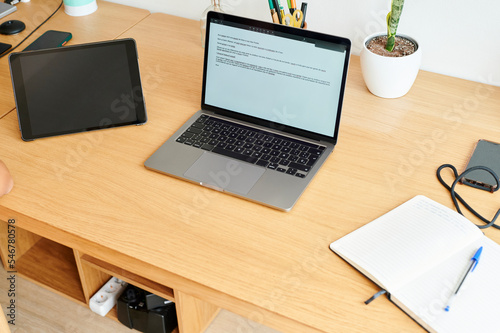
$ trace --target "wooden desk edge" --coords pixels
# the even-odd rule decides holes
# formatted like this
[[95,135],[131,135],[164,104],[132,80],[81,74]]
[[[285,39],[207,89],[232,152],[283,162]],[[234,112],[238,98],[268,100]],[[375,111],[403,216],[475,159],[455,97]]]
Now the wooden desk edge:
[[[255,304],[251,304],[238,298],[213,289],[173,273],[163,268],[155,267],[130,256],[123,254],[74,234],[62,230],[43,222],[0,206],[0,221],[6,224],[9,219],[15,219],[17,227],[70,248],[81,253],[126,269],[133,273],[159,284],[173,289],[177,307],[178,297],[182,300],[178,306],[179,320],[184,321],[185,330],[180,332],[201,332],[210,323],[221,308],[225,309],[259,323],[281,330],[285,328],[296,331],[318,333],[322,332],[295,320],[270,311]],[[1,259],[5,261],[6,257]]]

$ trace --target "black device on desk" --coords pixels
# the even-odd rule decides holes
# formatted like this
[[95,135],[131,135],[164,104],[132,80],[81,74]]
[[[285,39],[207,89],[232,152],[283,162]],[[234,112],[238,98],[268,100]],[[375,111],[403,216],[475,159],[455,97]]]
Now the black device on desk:
[[[481,166],[490,168],[498,177],[500,174],[500,144],[485,140],[479,140],[476,145],[467,165],[466,170],[473,167]],[[497,190],[495,177],[491,174],[482,170],[477,170],[469,173],[460,180],[462,183],[473,187],[493,192]]]
[[64,46],[72,37],[72,35],[70,32],[66,32],[53,30],[48,30],[22,51],[30,51],[42,49],[52,48]]
[[25,24],[21,21],[17,20],[10,20],[0,24],[0,34],[7,35],[12,35],[17,34],[22,31],[26,28]]
[[9,56],[10,67],[19,122],[22,138],[26,141],[52,136],[127,125],[140,125],[146,122],[147,118],[140,77],[136,45],[134,39],[123,39],[103,42],[85,44],[25,52],[14,53]]
[[3,43],[0,42],[0,54],[2,54],[11,48],[12,46],[11,44]]
[[128,328],[132,328],[141,332],[150,333],[169,333],[177,327],[177,319],[175,305],[172,301],[169,301],[151,293],[129,284],[117,301],[117,316],[119,321]]

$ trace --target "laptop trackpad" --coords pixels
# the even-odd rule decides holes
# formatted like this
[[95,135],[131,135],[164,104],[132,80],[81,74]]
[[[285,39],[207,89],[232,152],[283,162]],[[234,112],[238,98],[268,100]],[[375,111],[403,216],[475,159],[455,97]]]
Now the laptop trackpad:
[[212,153],[205,152],[184,174],[184,176],[200,181],[202,184],[236,193],[243,194],[247,194],[265,171],[264,168],[255,166],[244,162],[242,162]]

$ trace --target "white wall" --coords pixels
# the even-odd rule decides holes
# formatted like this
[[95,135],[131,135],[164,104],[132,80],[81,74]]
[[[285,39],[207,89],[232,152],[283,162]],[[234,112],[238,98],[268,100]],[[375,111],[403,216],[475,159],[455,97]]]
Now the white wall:
[[[403,32],[416,38],[424,50],[421,69],[466,79],[500,86],[500,0],[408,0],[405,4],[398,32]],[[371,33],[385,30],[385,18],[390,6],[390,0],[307,0],[308,8],[306,20],[310,29],[351,38],[353,45],[353,54],[359,54],[360,46],[365,36]],[[109,0],[115,2],[148,9],[152,12],[161,12],[198,20],[204,9],[210,5],[210,0],[115,0]],[[222,5],[228,5],[231,13],[263,20],[270,21],[268,0],[221,0]],[[286,6],[286,0],[280,0],[281,4]],[[302,2],[296,0],[297,4]]]

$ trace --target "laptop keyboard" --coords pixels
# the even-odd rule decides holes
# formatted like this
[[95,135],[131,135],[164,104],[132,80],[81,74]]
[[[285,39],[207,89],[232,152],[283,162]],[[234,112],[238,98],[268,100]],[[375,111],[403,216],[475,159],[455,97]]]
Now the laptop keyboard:
[[176,139],[177,142],[212,152],[291,175],[304,178],[324,151],[325,147],[275,134],[206,115],[201,115],[189,128]]

